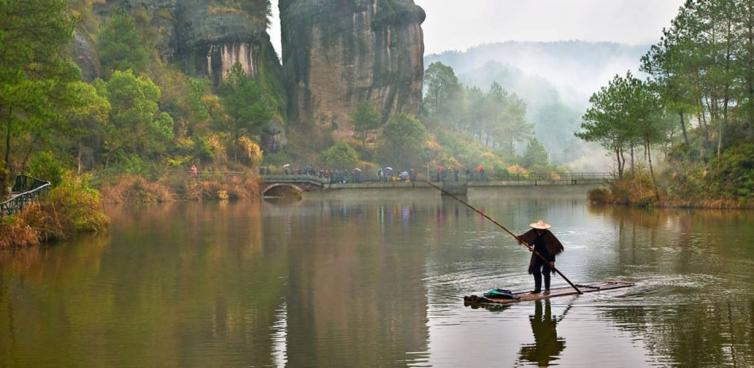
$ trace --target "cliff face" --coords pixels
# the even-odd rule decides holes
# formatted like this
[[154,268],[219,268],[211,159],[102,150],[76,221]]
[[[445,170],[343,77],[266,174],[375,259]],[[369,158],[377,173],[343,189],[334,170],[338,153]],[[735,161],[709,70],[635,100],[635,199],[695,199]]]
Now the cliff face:
[[425,12],[411,0],[280,0],[283,52],[283,65],[289,101],[289,118],[300,123],[336,124],[339,133],[346,135],[352,131],[350,116],[361,102],[367,101],[381,113],[384,119],[401,112],[418,113],[422,94],[423,62],[423,36],[421,25],[425,18]]
[[140,12],[147,15],[151,26],[161,34],[157,47],[163,59],[170,62],[178,61],[190,75],[208,76],[216,85],[235,63],[240,63],[247,74],[258,76],[263,73],[263,77],[272,81],[277,80],[277,88],[282,88],[282,70],[266,30],[268,22],[268,0],[110,0],[98,7],[98,14],[105,15],[117,9],[125,9],[133,13]]
[[176,8],[178,51],[177,58],[183,63],[185,71],[197,75],[208,75],[216,84],[224,77],[235,63],[239,63],[247,74],[258,76],[261,69],[274,73],[278,79],[282,79],[279,63],[266,32],[267,22],[267,0],[251,0],[240,2],[217,0],[179,0]]

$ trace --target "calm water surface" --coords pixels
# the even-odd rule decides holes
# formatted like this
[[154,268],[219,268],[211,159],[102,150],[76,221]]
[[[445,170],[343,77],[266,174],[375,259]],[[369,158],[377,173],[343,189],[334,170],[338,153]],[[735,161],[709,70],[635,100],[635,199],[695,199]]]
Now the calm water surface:
[[[0,367],[422,367],[600,366],[607,367],[677,366],[690,367],[754,367],[754,213],[748,212],[638,210],[589,207],[581,191],[559,189],[526,194],[517,190],[471,192],[468,200],[520,233],[532,219],[546,218],[567,248],[557,264],[568,277],[579,283],[615,279],[637,281],[634,288],[491,310],[463,307],[462,296],[496,287],[525,290],[532,286],[526,270],[529,254],[478,215],[430,191],[401,192],[385,191],[313,195],[293,205],[209,204],[185,203],[141,209],[112,209],[113,224],[109,234],[43,248],[0,253]],[[554,285],[565,284],[556,276]]]

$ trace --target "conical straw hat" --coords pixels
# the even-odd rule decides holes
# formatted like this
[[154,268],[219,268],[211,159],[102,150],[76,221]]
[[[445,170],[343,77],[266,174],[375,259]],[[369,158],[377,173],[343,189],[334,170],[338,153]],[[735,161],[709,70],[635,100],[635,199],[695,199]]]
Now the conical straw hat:
[[551,228],[551,225],[550,225],[541,220],[538,221],[529,225],[531,228],[538,229],[547,229]]

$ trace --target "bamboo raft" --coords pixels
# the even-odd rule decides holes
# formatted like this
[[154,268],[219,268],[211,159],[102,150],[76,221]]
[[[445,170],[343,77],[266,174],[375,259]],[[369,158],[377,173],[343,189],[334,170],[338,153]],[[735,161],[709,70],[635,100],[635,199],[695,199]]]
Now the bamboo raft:
[[[508,298],[502,299],[485,297],[484,295],[472,295],[464,296],[464,304],[467,306],[477,306],[486,304],[505,305],[529,301],[534,301],[579,294],[576,290],[569,286],[552,288],[549,295],[542,293],[533,294],[529,292],[522,292],[514,293],[514,298]],[[633,283],[618,281],[611,281],[607,282],[586,284],[577,284],[576,286],[580,289],[582,293],[591,293],[618,289],[631,287],[636,284]]]

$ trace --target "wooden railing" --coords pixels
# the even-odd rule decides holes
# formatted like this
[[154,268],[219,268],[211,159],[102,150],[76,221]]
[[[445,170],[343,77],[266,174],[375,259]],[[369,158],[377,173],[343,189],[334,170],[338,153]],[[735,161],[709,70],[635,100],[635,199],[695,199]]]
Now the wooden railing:
[[0,216],[6,216],[15,214],[19,212],[27,205],[38,200],[40,196],[44,195],[51,187],[51,183],[28,176],[24,175],[17,176],[12,189],[12,193],[10,198],[0,204]]

